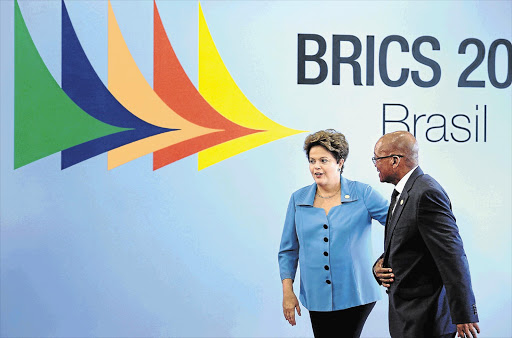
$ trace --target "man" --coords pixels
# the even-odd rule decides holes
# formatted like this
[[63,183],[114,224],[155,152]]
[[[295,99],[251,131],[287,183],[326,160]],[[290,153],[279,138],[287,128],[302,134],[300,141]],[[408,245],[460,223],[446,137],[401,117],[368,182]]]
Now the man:
[[413,134],[403,131],[383,135],[375,145],[373,162],[379,173],[380,181],[390,183],[396,186],[388,214],[386,225],[384,252],[374,265],[374,274],[378,282],[385,287],[389,296],[389,330],[392,337],[435,337],[452,338],[458,333],[460,337],[476,337],[480,332],[474,295],[472,290],[468,263],[466,257],[448,196],[438,182],[428,175],[424,175],[418,164],[418,146]]

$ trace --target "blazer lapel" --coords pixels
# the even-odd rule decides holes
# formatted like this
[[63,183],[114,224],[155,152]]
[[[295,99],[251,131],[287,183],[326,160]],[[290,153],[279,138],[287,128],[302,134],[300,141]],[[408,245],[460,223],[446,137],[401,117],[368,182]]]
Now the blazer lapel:
[[393,232],[399,220],[401,215],[407,204],[407,201],[409,197],[409,191],[412,189],[413,185],[417,178],[423,175],[423,173],[420,167],[417,167],[414,171],[409,178],[405,186],[396,203],[395,209],[391,218],[388,224],[389,229],[386,229],[386,233],[388,234],[385,239],[384,252],[384,256],[386,259],[389,254],[389,245],[393,236]]
[[407,191],[404,188],[404,191],[400,194],[399,198],[396,203],[395,209],[391,218],[389,221],[388,226],[390,228],[385,231],[389,234],[386,238],[385,247],[385,251],[387,251],[388,246],[394,230],[402,212],[403,211],[406,204],[409,196]]

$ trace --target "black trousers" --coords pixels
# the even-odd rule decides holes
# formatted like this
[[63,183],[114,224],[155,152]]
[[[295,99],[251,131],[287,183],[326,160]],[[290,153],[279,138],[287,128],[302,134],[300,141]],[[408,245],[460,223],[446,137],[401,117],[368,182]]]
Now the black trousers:
[[333,337],[348,338],[359,338],[364,325],[376,302],[341,310],[325,312],[309,311],[313,330],[315,338]]

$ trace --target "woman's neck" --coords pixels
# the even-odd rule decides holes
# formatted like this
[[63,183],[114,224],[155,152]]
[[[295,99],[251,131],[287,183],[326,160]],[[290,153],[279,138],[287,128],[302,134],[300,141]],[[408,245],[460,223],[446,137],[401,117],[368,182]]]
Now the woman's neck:
[[341,182],[338,181],[337,183],[328,185],[321,185],[323,186],[317,185],[317,193],[318,193],[323,196],[323,195],[327,195],[329,196],[338,192],[341,188]]

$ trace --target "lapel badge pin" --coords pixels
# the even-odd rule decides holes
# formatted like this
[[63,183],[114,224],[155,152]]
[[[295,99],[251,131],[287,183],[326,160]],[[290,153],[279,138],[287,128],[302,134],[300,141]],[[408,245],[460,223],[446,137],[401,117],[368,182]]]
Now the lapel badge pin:
[[403,205],[403,198],[400,202],[400,205]]

